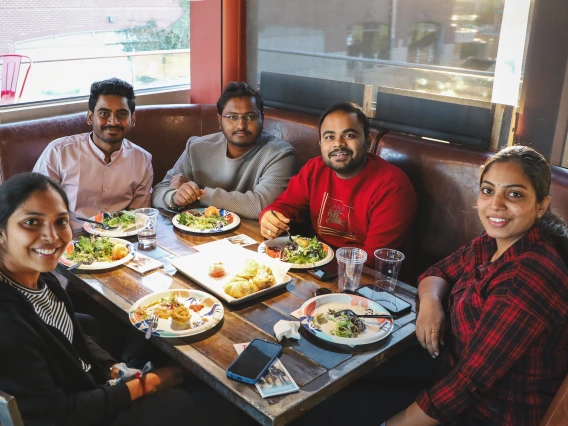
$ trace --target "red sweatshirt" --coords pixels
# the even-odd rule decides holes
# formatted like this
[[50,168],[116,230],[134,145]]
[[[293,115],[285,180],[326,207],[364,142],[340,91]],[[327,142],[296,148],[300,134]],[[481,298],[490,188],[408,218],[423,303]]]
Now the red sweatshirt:
[[373,154],[368,154],[368,161],[363,171],[356,176],[348,179],[339,179],[333,170],[326,166],[321,156],[311,159],[290,182],[286,190],[269,206],[262,212],[259,218],[271,209],[281,213],[295,222],[303,221],[309,211],[311,223],[319,239],[335,248],[349,246],[362,248],[368,253],[367,263],[374,266],[374,251],[379,248],[401,249],[407,231],[412,223],[416,208],[416,195],[408,178],[400,169]]

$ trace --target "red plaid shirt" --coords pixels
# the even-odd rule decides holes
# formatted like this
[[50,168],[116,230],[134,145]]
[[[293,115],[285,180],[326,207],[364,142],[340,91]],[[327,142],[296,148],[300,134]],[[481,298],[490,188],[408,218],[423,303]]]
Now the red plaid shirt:
[[544,241],[535,227],[513,245],[495,262],[489,261],[497,249],[495,240],[484,234],[426,271],[420,278],[435,276],[443,277],[451,286],[448,321],[451,331],[446,337],[442,352],[444,364],[443,378],[430,389],[420,394],[416,402],[426,414],[445,424],[453,425],[452,421],[458,414],[467,411],[483,419],[490,425],[537,426],[568,371],[568,269],[555,249]]

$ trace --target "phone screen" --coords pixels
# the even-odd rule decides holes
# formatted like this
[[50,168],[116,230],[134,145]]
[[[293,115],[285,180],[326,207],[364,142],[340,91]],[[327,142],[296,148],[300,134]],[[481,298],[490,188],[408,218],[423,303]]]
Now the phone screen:
[[[366,285],[356,290],[356,292],[362,296],[372,300],[380,304],[392,314],[400,314],[410,310],[412,306],[407,302],[397,297],[392,295],[373,285]],[[392,302],[396,300],[396,304]]]
[[229,367],[227,372],[240,377],[254,380],[259,377],[281,352],[281,346],[277,344],[259,339],[254,339]]
[[332,262],[318,269],[306,271],[311,275],[322,281],[328,281],[337,277],[338,273],[338,266],[337,262]]

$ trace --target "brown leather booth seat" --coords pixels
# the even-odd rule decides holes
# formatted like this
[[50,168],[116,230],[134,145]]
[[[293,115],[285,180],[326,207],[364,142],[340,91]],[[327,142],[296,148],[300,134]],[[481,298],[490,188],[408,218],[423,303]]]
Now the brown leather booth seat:
[[[218,131],[216,106],[212,105],[168,105],[164,106],[143,106],[136,109],[136,125],[127,138],[152,153],[155,178],[155,182],[161,181],[183,151],[185,144],[190,136],[200,136]],[[92,127],[87,125],[87,112],[51,118],[0,125],[0,183],[16,173],[32,170],[35,163],[49,142],[61,137],[90,131]]]
[[[475,206],[479,187],[480,167],[492,154],[485,152],[450,144],[425,140],[412,136],[391,132],[380,138],[377,153],[386,160],[402,169],[410,179],[418,196],[418,207],[413,236],[413,274],[415,278],[429,266],[447,256],[483,232]],[[565,217],[568,217],[568,170],[552,166],[551,207]]]

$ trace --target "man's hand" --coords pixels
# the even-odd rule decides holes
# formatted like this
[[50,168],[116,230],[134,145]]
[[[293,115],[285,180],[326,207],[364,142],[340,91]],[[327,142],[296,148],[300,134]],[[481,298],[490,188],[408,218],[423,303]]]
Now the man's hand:
[[169,188],[172,189],[178,189],[181,185],[185,183],[190,182],[188,178],[184,175],[180,173],[181,174],[174,175],[172,179],[170,181]]
[[278,212],[267,211],[261,218],[260,223],[260,228],[262,236],[268,239],[273,239],[280,235],[284,231],[289,229],[288,223],[290,222],[290,219]]
[[179,206],[184,206],[192,203],[200,199],[200,196],[206,192],[200,189],[196,183],[192,181],[187,182],[182,184],[177,190],[173,198],[174,203]]

